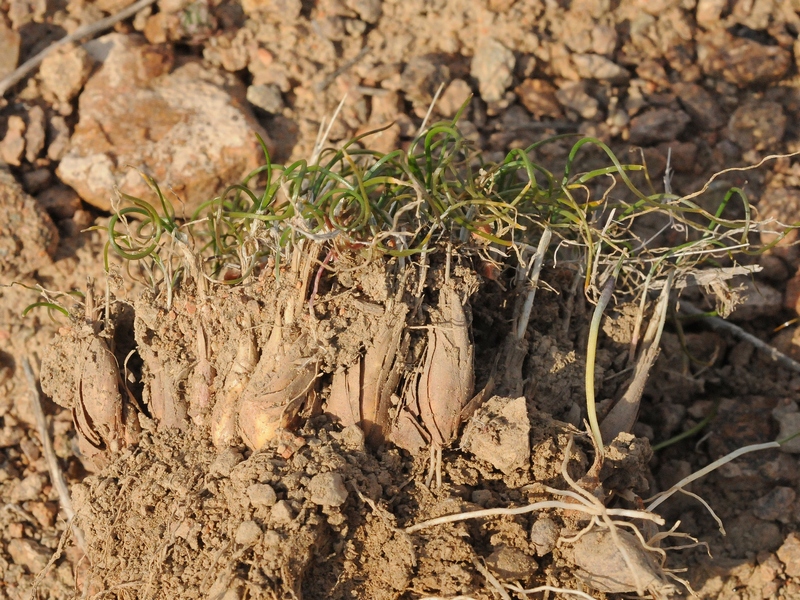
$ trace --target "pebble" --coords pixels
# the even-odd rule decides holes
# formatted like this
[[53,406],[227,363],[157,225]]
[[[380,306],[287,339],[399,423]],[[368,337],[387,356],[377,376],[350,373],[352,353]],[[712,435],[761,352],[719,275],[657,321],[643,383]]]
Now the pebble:
[[696,11],[696,21],[699,26],[709,29],[714,26],[718,25],[723,11],[728,7],[730,0],[698,0]]
[[35,105],[28,111],[27,120],[27,128],[25,132],[25,138],[26,150],[25,157],[28,162],[33,163],[42,151],[45,145],[45,114],[43,109],[39,105]]
[[549,516],[542,516],[532,525],[530,535],[530,540],[536,551],[537,556],[544,556],[550,553],[555,547],[560,534],[560,528]]
[[[788,404],[776,407],[772,412],[772,416],[779,423],[779,432],[776,439],[780,440],[788,437],[800,431],[800,411],[796,402],[789,402]],[[796,437],[782,444],[780,448],[782,452],[792,454],[800,454],[800,437]]]
[[248,547],[254,544],[260,537],[262,533],[260,526],[254,521],[249,520],[243,522],[239,525],[235,534],[235,542],[240,545]]
[[487,567],[501,580],[524,580],[529,578],[534,572],[538,570],[538,564],[534,559],[518,549],[504,545],[502,545],[495,550],[485,559]]
[[45,481],[44,475],[34,473],[17,482],[10,493],[12,502],[21,502],[38,500],[43,488]]
[[64,117],[60,115],[55,115],[49,120],[48,137],[51,141],[47,149],[47,157],[53,161],[59,161],[67,151],[69,143],[70,134],[70,130]]
[[544,117],[559,118],[563,115],[561,107],[556,97],[557,89],[553,84],[545,80],[539,79],[525,79],[515,90],[523,106],[538,119]]
[[12,115],[8,118],[6,135],[0,143],[0,160],[10,165],[16,166],[20,166],[22,157],[25,149],[25,141],[24,134],[27,126],[21,116],[16,115]]
[[80,198],[74,190],[62,184],[58,184],[43,191],[35,197],[40,206],[56,221],[73,217],[76,211],[80,210],[81,206]]
[[606,57],[596,54],[577,54],[572,56],[573,62],[580,77],[586,79],[592,79],[603,80],[618,84],[626,83],[630,78],[630,74],[628,70],[618,65]]
[[358,451],[363,451],[365,446],[365,436],[363,430],[356,424],[351,424],[344,428],[341,433],[341,439],[343,444],[348,448]]
[[290,523],[294,517],[294,513],[289,503],[285,500],[279,500],[272,508],[270,512],[270,520],[277,525],[282,525]]
[[753,509],[753,513],[760,519],[768,521],[778,521],[784,523],[788,523],[792,521],[792,505],[796,498],[796,493],[792,488],[779,486],[757,500]]
[[514,53],[501,43],[493,38],[485,37],[478,44],[471,62],[470,72],[473,77],[478,80],[480,94],[483,100],[488,103],[500,101],[513,80],[513,74],[515,63]]
[[104,210],[110,210],[115,186],[136,197],[157,201],[137,170],[149,171],[163,189],[172,189],[181,198],[175,209],[189,213],[230,183],[242,177],[263,163],[263,154],[255,134],[259,133],[270,147],[272,142],[244,103],[245,89],[233,75],[190,60],[170,73],[171,56],[143,44],[138,37],[112,33],[86,44],[98,58],[106,53],[102,67],[88,80],[80,97],[79,108],[80,119],[71,140],[69,149],[60,162],[57,173],[61,181],[73,187],[85,201]]
[[308,485],[308,493],[310,501],[321,506],[332,506],[337,507],[343,505],[347,499],[348,493],[342,475],[338,473],[329,472],[315,475],[310,481]]
[[638,115],[631,120],[630,127],[630,143],[638,145],[645,145],[674,140],[685,128],[691,119],[688,114],[680,110],[674,110],[666,108],[659,108]]
[[436,110],[443,116],[449,118],[455,116],[458,111],[472,94],[472,90],[467,82],[462,79],[456,78],[447,86],[437,102]]
[[261,84],[259,85],[252,85],[247,88],[246,99],[253,105],[271,114],[276,114],[281,112],[284,107],[284,101],[280,90],[276,84]]
[[740,88],[777,82],[786,75],[792,63],[792,57],[789,51],[779,46],[767,46],[746,38],[735,36],[723,29],[716,29],[708,33],[698,35],[697,51],[698,63],[707,76],[719,76]]
[[555,94],[556,98],[561,105],[577,113],[583,119],[590,120],[595,118],[599,112],[599,104],[598,100],[590,96],[586,91],[586,87],[585,82],[569,82],[562,86]]
[[45,99],[52,102],[53,98],[61,102],[69,102],[78,94],[88,79],[94,62],[83,47],[72,44],[61,47],[47,55],[42,62],[39,71],[39,76],[42,82],[42,92]]
[[440,62],[424,56],[411,58],[403,70],[399,80],[399,87],[405,94],[406,98],[426,111],[440,85],[449,83],[450,77],[450,71],[448,67]]
[[234,467],[240,463],[243,459],[242,453],[233,448],[227,448],[221,451],[209,467],[209,474],[218,475],[222,477],[229,477]]
[[719,107],[713,95],[701,86],[695,83],[676,83],[673,88],[678,100],[683,108],[700,128],[707,130],[714,130],[724,126],[724,119]]
[[15,564],[23,566],[32,574],[37,574],[45,568],[52,552],[47,548],[33,540],[27,539],[12,539],[8,544],[7,549],[10,556]]
[[345,0],[345,5],[356,13],[362,21],[371,24],[377,23],[382,14],[382,0]]
[[21,38],[18,32],[8,27],[3,19],[0,19],[0,80],[13,72],[17,65],[19,59],[20,45]]
[[778,557],[784,565],[784,571],[787,576],[791,578],[800,578],[800,538],[796,532],[791,532],[776,553]]
[[529,468],[531,451],[529,437],[530,427],[525,396],[512,399],[494,396],[481,406],[466,426],[461,443],[461,448],[470,452],[479,459],[487,462],[505,474],[509,474],[519,469]]
[[733,114],[730,119],[727,132],[728,138],[739,146],[743,151],[754,150],[759,151],[774,147],[783,139],[786,128],[787,118],[780,103],[768,101],[759,101],[745,104],[739,107]]
[[275,505],[277,501],[277,496],[275,491],[270,485],[257,483],[249,486],[247,490],[248,497],[253,505],[258,508],[261,507],[271,507]]

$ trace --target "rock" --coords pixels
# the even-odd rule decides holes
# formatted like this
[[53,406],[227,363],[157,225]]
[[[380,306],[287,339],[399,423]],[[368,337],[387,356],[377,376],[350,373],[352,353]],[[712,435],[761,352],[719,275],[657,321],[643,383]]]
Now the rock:
[[276,114],[281,112],[284,107],[284,101],[280,89],[275,84],[263,84],[259,85],[252,85],[247,88],[246,97],[249,103],[271,114]]
[[536,551],[537,556],[544,556],[550,553],[555,547],[560,534],[560,528],[550,517],[541,515],[531,527],[530,540]]
[[0,19],[0,80],[14,71],[18,64],[21,38],[19,33],[6,25],[4,19]]
[[271,507],[275,505],[277,501],[276,493],[270,485],[257,483],[249,486],[247,490],[248,497],[252,505],[258,508],[263,507]]
[[529,439],[530,427],[525,396],[513,399],[494,396],[481,406],[466,426],[461,443],[461,448],[470,452],[479,459],[487,462],[505,474],[509,474],[518,469],[524,469],[529,466],[531,449]]
[[787,537],[785,541],[777,551],[777,555],[783,564],[785,574],[791,578],[800,578],[800,538],[797,533],[792,532]]
[[344,445],[349,448],[358,451],[363,451],[365,446],[365,435],[362,429],[356,424],[351,424],[344,428],[341,433],[341,440]]
[[599,104],[598,100],[589,96],[586,90],[585,82],[570,82],[562,86],[555,94],[556,98],[561,105],[578,113],[581,118],[589,120],[593,119],[598,115],[599,109]]
[[0,204],[3,208],[0,212],[0,281],[9,282],[51,264],[51,258],[55,251],[59,241],[57,229],[48,215],[40,209],[35,199],[26,194],[8,171],[0,168]]
[[636,116],[630,122],[630,143],[638,145],[646,145],[666,141],[672,141],[680,134],[691,119],[686,113],[680,110],[673,110],[666,108],[659,108]]
[[43,97],[50,102],[56,99],[61,102],[69,102],[79,93],[88,79],[94,62],[83,47],[70,44],[61,47],[47,55],[42,62],[38,72],[41,80]]
[[12,539],[7,546],[8,553],[15,564],[23,566],[27,569],[30,574],[39,574],[47,565],[52,551],[38,543],[29,539]]
[[81,210],[81,202],[79,197],[75,191],[71,188],[62,184],[58,184],[45,190],[37,195],[36,199],[40,206],[56,221],[73,217],[76,211]]
[[420,56],[411,59],[404,68],[400,77],[400,87],[410,101],[416,105],[422,105],[426,111],[440,85],[449,81],[451,72],[447,66],[426,56]]
[[[780,428],[776,440],[782,440],[794,435],[800,431],[800,411],[796,402],[791,402],[787,405],[776,407],[772,412],[772,416],[778,423]],[[785,453],[796,454],[800,454],[800,435],[782,444],[780,450]]]
[[543,117],[560,118],[563,114],[559,103],[556,96],[557,90],[550,82],[540,79],[525,79],[515,90],[523,106],[538,119]]
[[753,509],[753,513],[760,519],[768,521],[779,521],[783,523],[789,523],[792,519],[792,505],[796,498],[796,493],[792,488],[779,486],[757,500]]
[[527,580],[538,568],[538,564],[534,559],[520,550],[505,545],[501,545],[490,554],[486,559],[486,565],[500,580]]
[[734,557],[743,557],[750,553],[773,552],[779,548],[783,542],[783,537],[779,526],[772,522],[761,521],[749,513],[743,513],[733,520],[726,529],[728,533],[728,543]]
[[783,294],[768,284],[742,278],[731,283],[732,288],[736,290],[736,294],[740,297],[740,303],[736,305],[729,317],[732,321],[749,321],[757,318],[776,316],[781,310],[783,306]]
[[260,526],[255,521],[249,520],[241,523],[237,528],[234,539],[236,544],[249,547],[255,543],[261,536],[262,532]]
[[478,44],[471,62],[471,76],[478,80],[480,94],[485,103],[496,102],[502,99],[506,90],[512,84],[515,61],[514,53],[501,43],[493,38],[485,36]]
[[43,488],[45,481],[44,476],[35,472],[21,480],[17,481],[12,490],[10,495],[13,502],[22,502],[38,500]]
[[53,161],[59,161],[66,152],[69,144],[70,130],[63,116],[59,115],[55,115],[49,120],[48,136],[51,141],[47,150],[47,157]]
[[754,85],[760,85],[776,82],[785,76],[792,63],[792,57],[789,51],[779,46],[767,46],[746,38],[734,36],[723,29],[716,29],[710,33],[698,35],[697,52],[697,62],[706,74],[715,77],[721,77],[727,81],[742,88]]
[[229,477],[234,467],[240,463],[243,459],[242,453],[233,448],[226,448],[219,453],[209,467],[209,474],[216,475],[223,477]]
[[27,126],[21,116],[13,115],[8,118],[6,135],[0,143],[0,159],[7,164],[15,166],[20,166],[22,157],[25,149],[25,141],[24,134]]
[[606,57],[595,54],[575,54],[572,58],[579,76],[585,79],[594,79],[610,81],[612,83],[620,84],[625,83],[630,79],[630,73],[624,68],[618,65]]
[[699,26],[709,29],[717,25],[719,22],[723,11],[727,9],[730,0],[698,0],[696,11],[696,21]]
[[272,508],[270,512],[270,521],[278,525],[284,525],[290,523],[294,518],[294,514],[292,508],[286,500],[279,500]]
[[731,117],[728,126],[728,138],[739,146],[743,151],[754,150],[759,151],[775,147],[783,138],[787,122],[787,118],[780,104],[769,101],[757,101],[740,106]]
[[300,15],[302,10],[302,0],[242,0],[241,5],[245,14],[249,16],[257,15],[259,13],[279,15],[281,20],[285,23],[294,23]]
[[370,24],[376,24],[382,15],[382,4],[381,0],[345,0],[346,6],[353,10],[359,17],[363,21]]
[[721,127],[724,123],[724,118],[716,101],[712,95],[700,85],[693,83],[677,83],[672,87],[679,101],[682,106],[696,124],[700,127],[707,130],[713,130]]
[[44,111],[39,105],[34,105],[28,112],[27,127],[25,133],[25,144],[26,150],[25,157],[28,162],[33,163],[39,155],[43,149],[45,144],[45,116]]
[[247,67],[250,57],[249,48],[252,44],[253,33],[248,29],[242,28],[233,33],[223,33],[209,39],[205,44],[203,50],[203,57],[214,66],[221,67],[227,71],[234,72],[243,70]]
[[57,173],[61,180],[75,189],[84,200],[104,210],[110,210],[114,186],[133,196],[158,203],[136,169],[140,169],[154,177],[162,188],[174,190],[182,200],[174,209],[190,214],[198,206],[244,176],[264,161],[255,133],[260,133],[269,146],[271,141],[244,104],[245,90],[233,76],[190,61],[167,75],[171,58],[143,44],[140,37],[113,33],[94,41],[92,49],[100,57],[106,52],[103,65],[87,82],[79,102],[80,120],[71,139],[69,150],[60,163]]
[[[593,530],[581,536],[572,546],[564,549],[571,555],[572,562],[578,567],[577,576],[595,590],[610,593],[622,593],[635,591],[639,583],[644,589],[651,590],[661,588],[664,584],[664,577],[658,565],[633,534],[617,529],[618,544],[612,537],[608,530]],[[627,555],[627,560],[622,556],[621,546]]]
[[436,107],[437,112],[443,116],[449,118],[453,117],[469,98],[472,94],[472,90],[467,82],[462,79],[456,78],[447,86],[438,100]]
[[309,499],[315,504],[322,506],[332,506],[337,507],[342,505],[347,500],[348,494],[342,475],[338,473],[329,472],[315,475],[311,480],[308,486]]

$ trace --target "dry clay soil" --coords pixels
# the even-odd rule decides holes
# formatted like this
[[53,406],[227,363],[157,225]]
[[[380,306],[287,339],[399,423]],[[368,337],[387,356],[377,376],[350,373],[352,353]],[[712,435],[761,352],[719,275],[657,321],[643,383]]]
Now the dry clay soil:
[[[501,584],[565,586],[598,598],[616,596],[596,580],[609,567],[576,554],[614,554],[600,539],[594,551],[556,543],[583,525],[575,515],[535,513],[468,521],[409,534],[403,529],[426,518],[484,508],[518,506],[544,498],[542,485],[566,489],[561,464],[568,441],[583,416],[583,369],[590,305],[580,294],[567,306],[572,278],[548,271],[528,333],[522,403],[498,398],[478,414],[498,431],[472,426],[469,449],[445,449],[442,488],[425,487],[427,461],[389,445],[370,450],[358,428],[343,428],[323,415],[309,419],[285,444],[252,454],[242,446],[219,453],[202,430],[166,431],[143,415],[139,440],[99,471],[80,454],[71,412],[44,398],[51,434],[89,549],[87,558],[70,535],[45,460],[21,360],[27,355],[36,370],[67,322],[42,310],[21,315],[38,293],[12,282],[54,290],[84,289],[87,276],[102,281],[103,234],[83,229],[108,220],[113,185],[126,185],[124,163],[149,169],[191,205],[258,164],[254,132],[265,133],[278,162],[308,157],[321,122],[347,96],[329,135],[332,144],[392,122],[371,144],[385,151],[409,144],[441,83],[445,85],[431,118],[448,119],[474,93],[460,126],[491,159],[555,133],[578,133],[602,138],[623,159],[645,157],[654,183],[659,181],[671,152],[674,190],[689,194],[722,168],[753,164],[770,154],[800,151],[799,6],[794,0],[387,1],[367,0],[192,2],[163,0],[116,27],[115,34],[92,47],[67,49],[55,63],[10,91],[0,112],[0,200],[0,598],[295,598],[498,597]],[[776,365],[743,343],[699,325],[680,331],[668,324],[634,435],[614,450],[601,479],[607,489],[631,490],[646,498],[740,446],[769,441],[798,428],[799,375]],[[700,598],[800,598],[800,465],[791,448],[749,455],[691,485],[723,521],[725,533],[696,498],[681,495],[662,505],[658,512],[709,547],[670,552],[666,567],[680,570]],[[127,1],[1,0],[0,5],[0,68],[8,70],[73,29],[126,7]],[[750,284],[750,300],[730,317],[746,330],[800,359],[797,324],[775,330],[797,316],[799,255],[790,237],[757,260],[763,269]],[[193,367],[184,350],[196,306],[189,289],[178,294],[172,312],[164,310],[121,270],[113,282],[118,329],[131,335],[119,345],[133,348],[133,316],[152,325],[151,348],[172,346],[174,364]],[[800,222],[800,165],[786,157],[722,177],[714,193],[742,185],[759,214],[786,223]],[[471,302],[479,382],[508,329],[509,310],[498,282],[486,280]],[[631,313],[621,306],[606,319],[598,360],[599,398],[618,398],[630,335]],[[257,318],[271,307],[219,292],[218,361],[230,361],[244,306]],[[230,121],[176,131],[187,119],[175,89],[208,96],[210,105],[237,108]],[[389,295],[384,281],[353,281],[365,314],[340,315],[332,329],[366,323]],[[715,416],[702,433],[653,454],[649,447],[698,424],[716,406]],[[590,467],[591,444],[580,435],[569,471],[577,479]],[[548,145],[536,158],[555,170],[572,142]],[[661,579],[648,583],[662,597],[687,593]],[[225,136],[238,142],[238,148],[214,152]],[[587,169],[603,162],[592,154]],[[321,298],[331,311],[337,299]]]

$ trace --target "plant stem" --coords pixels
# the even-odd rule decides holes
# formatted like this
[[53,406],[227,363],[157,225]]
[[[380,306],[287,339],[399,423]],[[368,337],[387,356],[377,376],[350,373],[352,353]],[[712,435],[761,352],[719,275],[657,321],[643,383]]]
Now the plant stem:
[[616,273],[606,282],[595,309],[590,326],[588,341],[586,360],[585,386],[586,390],[587,412],[592,434],[595,440],[599,454],[603,454],[604,448],[596,411],[595,384],[595,374],[596,352],[600,326],[603,313],[610,301],[613,293],[616,277]]

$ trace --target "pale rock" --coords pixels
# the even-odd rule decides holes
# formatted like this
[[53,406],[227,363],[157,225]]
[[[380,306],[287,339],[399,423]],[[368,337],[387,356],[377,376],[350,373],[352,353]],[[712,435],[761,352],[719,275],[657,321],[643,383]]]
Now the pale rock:
[[545,515],[538,518],[531,528],[530,538],[531,542],[535,549],[538,556],[544,556],[550,553],[555,547],[560,534],[560,529],[553,519]]
[[588,79],[606,80],[612,83],[621,84],[627,82],[630,78],[630,73],[624,68],[605,57],[597,54],[576,54],[572,58],[577,71],[581,78]]
[[43,488],[45,481],[44,475],[34,473],[17,482],[11,491],[11,500],[14,502],[24,502],[38,500]]
[[25,157],[28,162],[33,163],[39,155],[43,149],[45,144],[45,114],[43,109],[39,105],[34,105],[28,112],[28,121],[25,133],[25,142],[26,150]]
[[775,147],[780,143],[785,133],[787,122],[787,117],[779,103],[768,101],[757,101],[741,105],[732,115],[728,125],[728,138],[739,146],[743,151],[754,150],[761,151]]
[[514,53],[500,42],[490,37],[485,37],[478,44],[471,62],[471,76],[478,80],[480,95],[486,103],[496,102],[502,99],[506,91],[513,81],[513,72],[515,64]]
[[18,64],[21,38],[19,33],[6,25],[4,19],[0,18],[0,80],[14,71]]
[[795,532],[789,534],[784,542],[777,551],[777,555],[783,564],[785,573],[788,577],[795,579],[800,578],[800,538]]
[[777,82],[785,76],[792,64],[792,52],[779,46],[767,46],[746,38],[734,36],[724,29],[716,29],[705,34],[699,35],[697,41],[697,63],[707,76],[720,77],[742,88],[754,85],[761,85]]
[[251,504],[257,508],[264,507],[271,507],[275,505],[277,501],[277,495],[273,488],[268,484],[255,483],[249,486],[247,490],[247,494]]
[[[800,411],[796,402],[791,402],[786,405],[776,407],[772,412],[772,416],[779,425],[779,432],[776,440],[783,440],[800,433]],[[785,453],[794,454],[800,454],[800,436],[791,439],[781,444],[780,450]]]
[[272,508],[270,512],[270,518],[272,522],[278,525],[285,525],[291,522],[294,518],[294,514],[292,508],[286,500],[279,500]]
[[362,21],[371,24],[377,23],[382,14],[382,4],[381,0],[345,0],[345,4],[357,14]]
[[260,526],[255,522],[251,520],[242,522],[238,527],[234,539],[237,544],[248,547],[254,544],[260,537],[262,533]]
[[696,17],[697,24],[704,28],[709,29],[715,26],[719,23],[722,13],[728,6],[730,0],[697,0]]
[[759,498],[755,503],[753,510],[754,515],[760,519],[768,521],[777,521],[785,523],[791,522],[792,518],[792,506],[796,498],[796,492],[791,488],[783,486],[778,486],[765,495]]
[[271,141],[245,105],[245,89],[233,76],[190,62],[167,74],[170,58],[151,51],[139,37],[114,33],[95,40],[94,55],[103,60],[103,65],[87,82],[79,100],[80,120],[71,139],[69,150],[60,163],[57,173],[61,180],[75,189],[84,200],[104,210],[110,210],[114,187],[150,202],[158,202],[136,169],[151,175],[162,188],[173,190],[182,200],[174,208],[189,214],[203,202],[213,197],[228,185],[239,181],[263,162],[263,155],[256,136],[258,132],[270,146]]
[[40,573],[46,566],[50,558],[52,551],[33,540],[27,539],[13,539],[8,542],[7,549],[8,553],[15,564],[25,567],[31,575]]
[[534,559],[518,549],[504,545],[501,545],[490,554],[486,559],[486,566],[501,580],[525,580],[538,570],[538,564]]
[[462,79],[456,78],[447,86],[437,102],[436,109],[443,116],[449,118],[455,116],[458,111],[471,96],[472,90],[467,82]]
[[276,84],[262,84],[260,85],[252,85],[247,88],[246,97],[249,103],[271,114],[276,114],[281,112],[284,107],[284,101],[280,90]]
[[15,166],[20,166],[22,157],[25,150],[25,141],[24,134],[27,126],[21,116],[16,115],[12,115],[8,118],[6,135],[0,143],[0,159],[7,164]]
[[518,469],[524,469],[529,466],[531,449],[529,439],[530,427],[525,396],[514,399],[494,396],[481,406],[467,424],[461,442],[461,448],[470,452],[479,459],[487,462],[505,474],[509,474]]
[[39,69],[39,74],[42,84],[42,92],[45,99],[51,102],[55,99],[61,102],[69,102],[78,94],[88,79],[93,65],[93,61],[85,49],[81,46],[67,45],[59,48],[47,55],[42,62]]
[[0,168],[0,205],[3,209],[0,213],[0,281],[8,282],[49,265],[58,244],[58,232],[51,219],[38,205],[35,199],[25,193],[19,184],[7,170]]
[[577,113],[582,119],[591,120],[595,118],[599,112],[599,104],[598,100],[590,96],[586,91],[586,86],[584,81],[565,83],[555,94],[556,98],[561,105]]
[[519,100],[526,109],[537,118],[545,117],[558,118],[562,117],[562,110],[556,96],[557,90],[553,84],[546,80],[540,79],[525,79],[515,90]]
[[51,117],[48,126],[48,136],[51,141],[47,149],[47,157],[53,161],[59,161],[66,152],[69,144],[70,130],[64,117],[60,115],[55,115]]
[[347,500],[348,494],[342,475],[338,473],[329,472],[315,475],[311,480],[308,486],[309,499],[315,504],[322,506],[332,506],[337,507],[342,505]]

